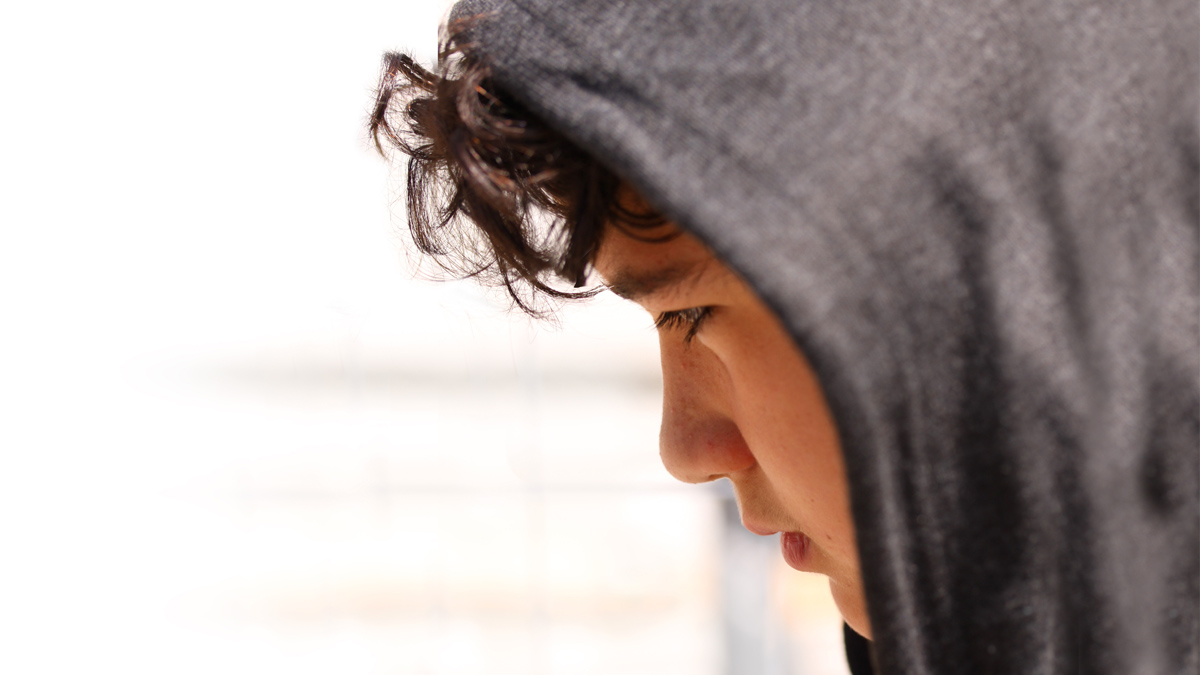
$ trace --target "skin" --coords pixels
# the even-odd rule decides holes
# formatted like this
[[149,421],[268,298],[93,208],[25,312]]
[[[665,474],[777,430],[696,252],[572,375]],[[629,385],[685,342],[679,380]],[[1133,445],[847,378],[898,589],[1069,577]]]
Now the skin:
[[[638,236],[677,235],[668,241],[644,242],[611,225],[605,232],[593,266],[614,292],[640,305],[660,322],[659,335],[665,397],[659,450],[665,467],[675,478],[692,484],[727,478],[735,488],[743,524],[753,533],[802,532],[812,541],[805,556],[805,570],[827,575],[834,600],[847,623],[861,635],[871,636],[861,581],[844,466],[835,427],[815,374],[778,320],[751,288],[698,240],[669,224]],[[689,338],[692,321],[700,315],[702,307],[710,309]]]

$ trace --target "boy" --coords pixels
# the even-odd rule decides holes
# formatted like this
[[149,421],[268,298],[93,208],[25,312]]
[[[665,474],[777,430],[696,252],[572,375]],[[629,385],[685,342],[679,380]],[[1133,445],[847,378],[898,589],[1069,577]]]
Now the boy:
[[[539,294],[562,298],[608,288],[648,309],[659,329],[664,373],[663,462],[676,477],[692,483],[727,477],[735,486],[745,526],[760,535],[782,530],[783,557],[795,568],[825,574],[848,626],[869,640],[880,673],[1194,673],[1200,596],[1198,287],[1197,8],[1184,2],[1114,9],[1063,0],[992,7],[976,3],[868,2],[570,2],[463,2],[451,18],[438,72],[428,72],[401,55],[390,55],[372,125],[377,137],[410,155],[408,213],[416,244],[455,273],[501,282],[521,308],[537,312]],[[594,270],[604,286],[578,291],[586,286]]]

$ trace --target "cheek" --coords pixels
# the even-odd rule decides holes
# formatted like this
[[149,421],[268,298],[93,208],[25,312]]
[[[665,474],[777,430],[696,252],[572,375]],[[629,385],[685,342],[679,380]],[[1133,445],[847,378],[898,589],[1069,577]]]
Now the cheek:
[[836,566],[857,569],[857,560],[844,466],[836,429],[814,372],[770,313],[756,321],[741,323],[750,329],[721,337],[713,347],[725,366],[730,380],[735,420],[784,511],[823,549]]
[[844,470],[837,433],[820,387],[809,365],[780,327],[772,325],[738,341],[730,340],[719,353],[728,373],[734,406],[734,413],[748,440],[763,453],[764,468],[774,468],[780,478],[826,486],[835,491],[844,490]]
[[839,449],[835,442],[798,442],[794,439],[808,436],[805,428],[783,427],[784,432],[766,441],[757,455],[764,476],[783,510],[811,539],[816,547],[820,549],[833,568],[857,571],[857,556],[853,523],[850,511],[847,486]]
[[845,471],[837,431],[813,370],[771,313],[759,304],[736,322],[728,322],[722,331],[712,330],[706,337],[707,346],[721,364],[729,392],[731,414],[752,453],[777,507],[813,540],[825,562],[821,566],[829,578],[833,597],[847,623],[861,634],[870,638],[870,628],[862,589]]

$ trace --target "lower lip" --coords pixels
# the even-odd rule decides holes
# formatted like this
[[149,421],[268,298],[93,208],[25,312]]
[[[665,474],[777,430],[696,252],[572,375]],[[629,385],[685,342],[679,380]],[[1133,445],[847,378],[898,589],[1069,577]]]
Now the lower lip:
[[809,551],[811,543],[808,537],[801,533],[795,532],[784,532],[780,538],[781,552],[786,563],[791,567],[799,571],[810,571],[808,566],[809,558]]

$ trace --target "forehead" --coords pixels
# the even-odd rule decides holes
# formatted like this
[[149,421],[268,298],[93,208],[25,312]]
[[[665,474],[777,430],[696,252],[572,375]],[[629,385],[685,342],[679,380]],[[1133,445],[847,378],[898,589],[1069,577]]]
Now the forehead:
[[604,232],[594,266],[611,290],[619,296],[635,301],[664,296],[689,285],[698,283],[722,266],[708,248],[695,238],[670,223],[661,227],[632,235],[619,228],[608,226]]

